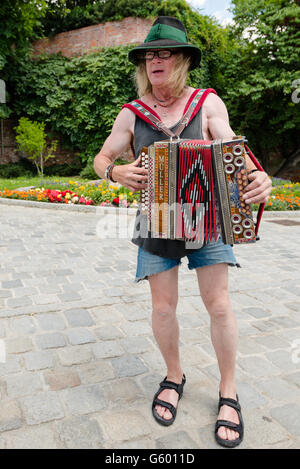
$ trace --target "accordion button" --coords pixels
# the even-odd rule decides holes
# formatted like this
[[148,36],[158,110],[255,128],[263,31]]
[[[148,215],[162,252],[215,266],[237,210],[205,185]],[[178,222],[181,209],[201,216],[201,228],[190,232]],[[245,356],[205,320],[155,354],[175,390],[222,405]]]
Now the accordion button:
[[243,166],[244,162],[242,158],[241,157],[237,157],[234,159],[234,163],[236,167],[240,167]]
[[253,224],[252,220],[246,219],[242,221],[242,224],[244,228],[250,228]]
[[239,223],[241,220],[241,216],[238,214],[234,214],[231,219],[234,224]]
[[223,156],[223,161],[226,163],[231,163],[233,160],[233,155],[230,153],[225,153]]
[[235,145],[233,148],[233,153],[235,156],[239,156],[241,155],[243,151],[243,147],[240,145]]
[[233,228],[233,232],[236,234],[238,234],[242,233],[243,230],[242,229],[241,225],[237,225],[239,224],[235,225]]
[[251,230],[245,230],[243,234],[245,235],[243,236],[247,239],[250,239],[254,237],[254,232]]
[[227,164],[225,167],[225,173],[230,174],[234,173],[235,169],[233,165],[231,164]]

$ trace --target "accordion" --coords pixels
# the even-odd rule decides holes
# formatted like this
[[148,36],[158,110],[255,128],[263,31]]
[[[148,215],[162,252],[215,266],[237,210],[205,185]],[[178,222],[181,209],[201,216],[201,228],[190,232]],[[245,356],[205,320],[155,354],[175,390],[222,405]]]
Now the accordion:
[[244,137],[235,137],[230,140],[216,140],[212,141],[181,139],[159,141],[148,147],[143,147],[141,153],[141,165],[148,170],[148,186],[140,192],[140,213],[146,220],[148,233],[154,238],[172,239],[183,240],[187,243],[204,245],[213,240],[216,241],[220,234],[224,244],[255,243],[257,233],[250,205],[246,204],[242,197],[248,182],[246,164],[246,155],[247,149]]

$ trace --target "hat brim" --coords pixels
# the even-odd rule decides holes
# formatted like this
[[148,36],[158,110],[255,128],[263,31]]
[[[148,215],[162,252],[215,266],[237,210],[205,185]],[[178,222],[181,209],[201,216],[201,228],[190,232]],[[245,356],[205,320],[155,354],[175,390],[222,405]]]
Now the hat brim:
[[160,39],[141,44],[129,51],[128,58],[131,62],[138,66],[140,60],[138,56],[138,53],[144,50],[159,49],[182,49],[184,53],[191,57],[191,64],[189,70],[193,70],[199,66],[201,61],[201,50],[197,47],[187,43],[181,43],[174,40],[168,39]]

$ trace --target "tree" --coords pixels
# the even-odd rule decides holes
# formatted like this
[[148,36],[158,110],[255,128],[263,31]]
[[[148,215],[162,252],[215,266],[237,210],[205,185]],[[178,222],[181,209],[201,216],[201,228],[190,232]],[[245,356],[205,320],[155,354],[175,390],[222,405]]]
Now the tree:
[[[228,104],[233,125],[240,132],[248,136],[249,143],[253,142],[258,154],[262,157],[264,166],[269,168],[271,154],[276,152],[280,154],[284,161],[291,161],[299,155],[299,126],[300,122],[299,103],[291,97],[295,91],[295,80],[300,77],[299,60],[300,32],[299,28],[300,16],[300,8],[294,0],[233,0],[234,24],[231,31],[232,46],[229,48],[223,69],[224,77],[227,84],[224,97]],[[280,163],[276,162],[277,168]]]
[[22,117],[19,121],[19,125],[15,129],[17,134],[16,139],[18,146],[18,150],[25,153],[27,157],[33,161],[37,169],[39,176],[43,177],[44,163],[50,158],[56,157],[53,153],[56,149],[57,145],[57,141],[52,141],[50,147],[47,147],[45,128],[45,123],[32,122],[28,118]]

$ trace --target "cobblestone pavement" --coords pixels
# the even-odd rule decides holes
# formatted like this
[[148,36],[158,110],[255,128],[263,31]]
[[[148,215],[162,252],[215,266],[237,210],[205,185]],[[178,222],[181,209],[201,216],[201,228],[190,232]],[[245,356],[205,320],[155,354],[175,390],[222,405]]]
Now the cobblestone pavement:
[[[151,401],[160,381],[165,375],[165,368],[151,331],[151,301],[148,282],[133,284],[136,261],[136,247],[127,239],[100,239],[96,232],[100,213],[34,208],[0,203],[0,388],[0,448],[124,448],[177,449],[216,448],[213,433],[217,410],[219,372],[209,333],[209,319],[198,293],[195,272],[188,272],[185,259],[180,269],[180,295],[178,317],[181,329],[181,357],[187,381],[175,424],[167,428],[157,424],[151,414]],[[230,268],[230,292],[234,310],[238,319],[240,339],[237,366],[238,391],[245,421],[245,439],[240,448],[300,448],[300,254],[299,249],[300,217],[289,218],[290,225],[275,224],[268,213],[261,226],[261,241],[255,246],[238,246],[233,249],[243,269]],[[287,219],[286,213],[273,220]]]

